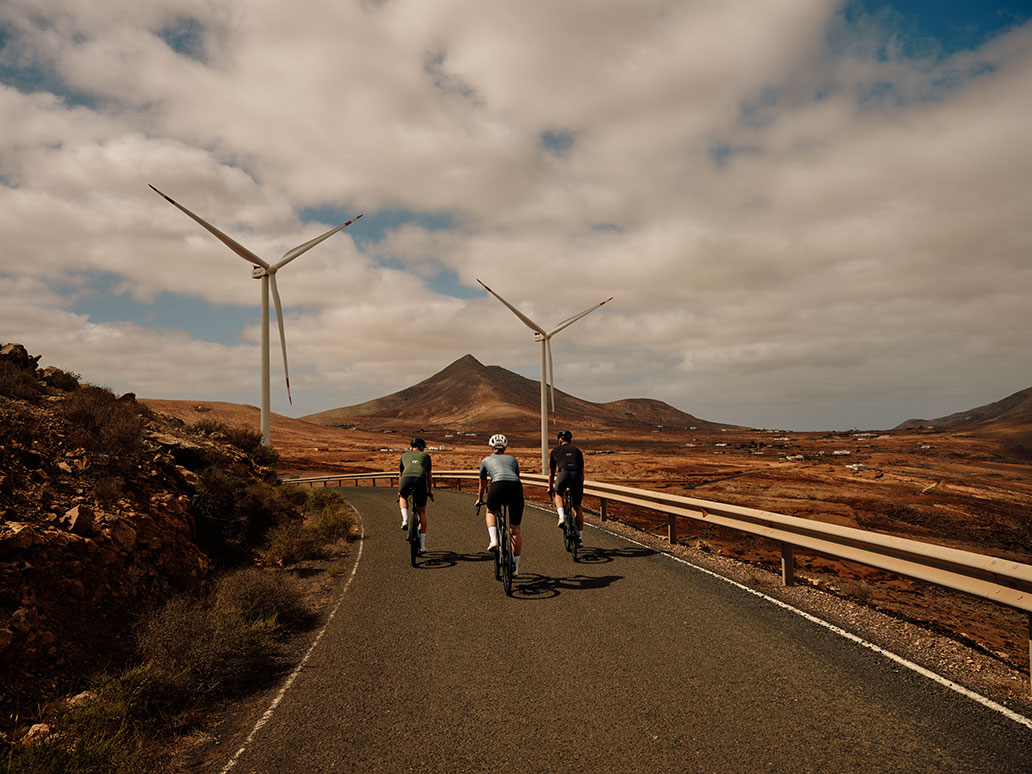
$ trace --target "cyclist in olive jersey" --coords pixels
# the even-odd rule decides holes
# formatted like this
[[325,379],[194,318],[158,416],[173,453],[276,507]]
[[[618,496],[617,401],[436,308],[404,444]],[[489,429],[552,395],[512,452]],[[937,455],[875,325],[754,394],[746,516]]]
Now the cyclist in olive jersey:
[[495,513],[503,503],[508,506],[509,521],[513,544],[514,568],[513,575],[517,575],[522,545],[521,526],[524,504],[523,484],[520,480],[518,462],[514,457],[505,453],[508,441],[503,434],[494,434],[488,444],[495,450],[492,454],[482,460],[479,472],[480,483],[478,502],[487,504],[486,524],[488,529],[490,541],[488,552],[497,550],[499,545]]
[[550,455],[548,492],[552,495],[558,515],[558,526],[562,527],[565,516],[562,496],[565,490],[569,488],[578,531],[578,544],[582,543],[583,529],[583,515],[581,505],[583,497],[584,475],[584,463],[582,451],[572,444],[572,431],[562,430],[557,433],[559,444]]
[[402,529],[408,529],[408,519],[413,516],[408,513],[407,498],[411,492],[419,521],[420,543],[420,554],[426,550],[426,534],[427,528],[426,509],[427,499],[433,500],[432,488],[431,457],[425,450],[425,441],[421,438],[413,438],[410,443],[411,450],[402,454],[399,465],[400,476],[399,487],[399,505],[402,517]]

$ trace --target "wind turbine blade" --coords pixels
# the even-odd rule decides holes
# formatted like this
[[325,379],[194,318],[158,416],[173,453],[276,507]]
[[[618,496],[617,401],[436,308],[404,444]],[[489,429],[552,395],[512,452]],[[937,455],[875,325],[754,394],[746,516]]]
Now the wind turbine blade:
[[280,296],[279,296],[275,274],[273,272],[269,277],[279,328],[279,334],[281,345],[288,400],[292,406],[292,401],[289,382],[289,376],[285,338],[284,322]]
[[267,270],[271,268],[270,264],[194,213],[157,189],[152,185],[148,186],[167,201],[180,210],[211,233],[239,256],[252,263],[261,266]]
[[273,268],[277,270],[302,254],[362,217],[361,213],[359,216],[303,244],[293,248],[284,254],[282,258]]
[[548,371],[548,376],[551,398],[551,410],[554,420],[555,408],[555,400],[554,379],[553,362],[551,348],[551,338],[545,339]]
[[547,338],[548,334],[537,324],[530,319],[515,307],[478,279],[478,283],[482,285],[489,293],[495,297],[502,303],[530,328],[542,336]]
[[611,297],[566,320],[558,324],[551,332],[547,334],[549,337],[555,334],[592,312],[614,299]]

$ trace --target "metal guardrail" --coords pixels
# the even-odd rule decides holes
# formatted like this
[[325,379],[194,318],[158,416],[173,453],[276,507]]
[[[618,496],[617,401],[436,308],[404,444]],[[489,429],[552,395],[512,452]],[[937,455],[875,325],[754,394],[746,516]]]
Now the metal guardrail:
[[[985,598],[1030,614],[1029,644],[1030,666],[1032,670],[1032,565],[954,548],[745,507],[587,480],[584,486],[585,496],[599,498],[601,519],[606,521],[608,503],[616,502],[657,511],[668,515],[668,539],[675,544],[677,539],[677,516],[726,527],[777,541],[781,547],[783,583],[793,585],[795,569],[794,550],[800,548],[863,564]],[[391,487],[398,479],[398,473],[381,472],[291,479],[296,484],[336,483],[371,480],[375,487],[377,480],[387,479]],[[461,491],[462,481],[478,479],[478,471],[441,471],[433,474],[434,480],[454,480]],[[523,474],[524,484],[547,487],[547,477],[535,474]]]

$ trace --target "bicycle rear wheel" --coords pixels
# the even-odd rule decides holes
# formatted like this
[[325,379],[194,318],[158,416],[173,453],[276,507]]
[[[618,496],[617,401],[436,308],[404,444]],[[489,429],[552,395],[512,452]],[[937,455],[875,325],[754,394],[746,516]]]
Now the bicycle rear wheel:
[[577,542],[577,528],[575,515],[573,509],[572,497],[569,488],[564,493],[564,541],[566,550],[571,554],[574,562],[577,562],[577,551],[578,547]]
[[418,566],[416,561],[418,554],[420,545],[419,530],[419,519],[414,506],[414,498],[410,495],[408,499],[409,511],[409,517],[407,539],[410,549],[410,560],[412,568]]
[[509,529],[507,505],[502,505],[499,511],[498,519],[499,531],[499,561],[501,565],[501,578],[506,596],[512,596],[513,573],[514,569],[513,550]]

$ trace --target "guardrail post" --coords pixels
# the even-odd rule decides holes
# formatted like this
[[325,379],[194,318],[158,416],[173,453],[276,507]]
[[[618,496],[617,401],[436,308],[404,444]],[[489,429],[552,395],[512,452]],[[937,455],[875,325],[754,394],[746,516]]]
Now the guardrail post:
[[672,514],[668,514],[668,539],[671,544],[677,544],[677,528],[676,515]]
[[462,479],[457,477],[456,482],[456,491],[462,492]]
[[783,541],[781,544],[782,570],[783,584],[786,586],[794,586],[794,573],[795,569],[794,550],[794,546]]
[[604,498],[600,498],[600,518],[603,523],[607,520],[607,500]]

